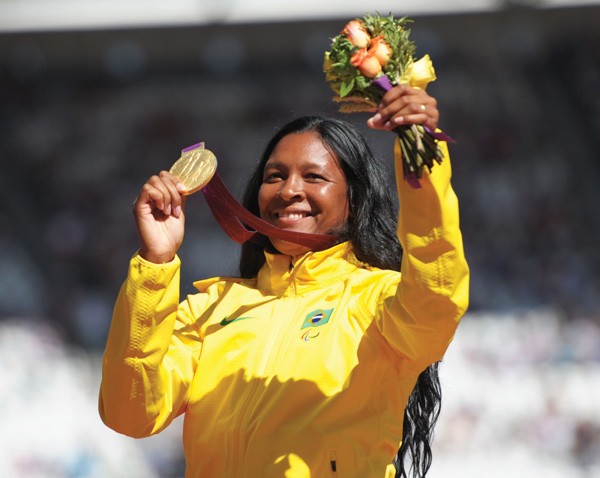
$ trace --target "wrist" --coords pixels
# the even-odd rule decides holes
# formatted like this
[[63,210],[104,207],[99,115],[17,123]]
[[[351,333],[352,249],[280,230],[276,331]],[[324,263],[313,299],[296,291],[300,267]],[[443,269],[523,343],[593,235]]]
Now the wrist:
[[175,254],[167,253],[169,254],[161,253],[155,253],[141,249],[140,249],[138,253],[141,258],[148,262],[156,264],[165,264],[171,262],[175,259]]

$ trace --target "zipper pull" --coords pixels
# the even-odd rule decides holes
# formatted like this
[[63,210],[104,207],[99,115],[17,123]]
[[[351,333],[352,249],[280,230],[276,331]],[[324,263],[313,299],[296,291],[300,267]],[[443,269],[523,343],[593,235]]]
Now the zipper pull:
[[337,469],[336,453],[334,450],[330,450],[329,454],[330,456],[330,461],[331,471],[336,473]]

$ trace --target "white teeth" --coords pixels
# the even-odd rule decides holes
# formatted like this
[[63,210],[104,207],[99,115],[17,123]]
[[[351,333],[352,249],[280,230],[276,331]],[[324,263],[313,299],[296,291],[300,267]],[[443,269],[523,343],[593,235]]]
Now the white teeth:
[[291,220],[301,219],[307,216],[306,215],[305,213],[279,213],[278,216],[280,218],[293,219]]

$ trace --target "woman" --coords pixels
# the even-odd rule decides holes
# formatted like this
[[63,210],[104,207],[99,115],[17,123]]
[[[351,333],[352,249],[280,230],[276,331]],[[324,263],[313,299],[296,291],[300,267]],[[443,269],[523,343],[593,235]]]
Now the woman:
[[[289,124],[271,140],[245,194],[245,206],[268,222],[286,230],[338,236],[338,244],[319,252],[271,236],[269,245],[245,244],[240,264],[241,278],[215,278],[194,283],[199,292],[180,302],[178,249],[183,239],[184,209],[183,185],[166,171],[148,180],[133,207],[141,243],[116,304],[103,363],[99,411],[107,426],[133,437],[148,436],[165,428],[177,416],[186,413],[183,439],[189,477],[378,477],[395,475],[390,464],[400,443],[411,450],[416,476],[424,476],[430,461],[430,422],[439,404],[435,367],[430,367],[442,358],[468,302],[468,274],[458,222],[458,203],[450,185],[450,164],[448,156],[421,179],[421,188],[414,189],[401,178],[400,153],[396,146],[397,182],[401,212],[397,226],[381,168],[355,129],[340,121],[304,118]],[[421,123],[435,130],[439,115],[435,99],[422,90],[401,86],[388,91],[368,126],[389,131],[402,124]],[[399,476],[409,473],[399,459]],[[399,273],[401,242],[404,253]]]

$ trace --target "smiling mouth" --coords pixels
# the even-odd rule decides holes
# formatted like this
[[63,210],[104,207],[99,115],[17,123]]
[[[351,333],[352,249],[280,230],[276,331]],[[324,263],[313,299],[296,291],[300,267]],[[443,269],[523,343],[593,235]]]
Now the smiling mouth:
[[278,219],[299,220],[305,218],[309,216],[309,214],[305,212],[292,212],[290,213],[276,213],[275,216]]

